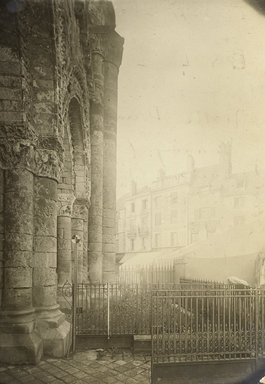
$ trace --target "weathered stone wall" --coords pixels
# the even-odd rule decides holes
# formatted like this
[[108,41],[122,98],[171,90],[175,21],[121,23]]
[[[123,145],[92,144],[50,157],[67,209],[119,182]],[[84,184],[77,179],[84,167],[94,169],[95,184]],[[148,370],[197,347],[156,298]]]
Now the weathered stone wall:
[[0,169],[0,307],[1,309],[2,301],[3,280],[3,274],[4,256],[3,252],[4,248],[4,173],[2,169]]
[[57,304],[57,284],[62,285],[73,278],[74,255],[71,238],[74,234],[80,237],[77,249],[77,282],[110,280],[114,278],[114,226],[115,212],[117,76],[121,60],[123,40],[115,32],[115,17],[111,2],[103,2],[67,0],[26,0],[21,2],[3,1],[0,6],[0,217],[0,361],[37,362],[43,354],[61,357],[68,351],[70,340],[70,328]]

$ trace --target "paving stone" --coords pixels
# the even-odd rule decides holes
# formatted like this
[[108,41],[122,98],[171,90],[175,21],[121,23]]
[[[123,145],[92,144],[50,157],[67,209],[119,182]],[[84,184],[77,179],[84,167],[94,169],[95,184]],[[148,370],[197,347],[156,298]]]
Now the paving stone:
[[112,376],[108,376],[108,377],[103,378],[103,382],[106,384],[114,384],[114,383],[116,384],[116,378]]
[[71,384],[76,383],[77,379],[76,377],[72,376],[69,375],[69,376],[64,377],[62,380],[63,382],[67,384]]
[[119,360],[114,362],[116,363],[114,364],[122,365],[127,364],[127,362],[123,360]]
[[[1,367],[0,374],[0,384],[92,384],[150,384],[150,362],[146,357],[140,356],[134,356],[130,353],[122,354],[114,354],[110,352],[104,354],[101,360],[92,360],[86,359],[86,352],[76,353],[75,358],[59,359],[48,359],[41,362],[38,366],[6,367]],[[93,355],[89,352],[89,356]]]

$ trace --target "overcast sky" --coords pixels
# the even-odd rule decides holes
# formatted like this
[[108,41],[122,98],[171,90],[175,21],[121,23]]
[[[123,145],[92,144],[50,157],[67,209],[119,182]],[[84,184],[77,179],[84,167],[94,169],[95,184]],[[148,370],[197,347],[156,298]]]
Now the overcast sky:
[[117,32],[125,38],[124,53],[119,78],[118,126],[118,179],[117,192],[119,196],[128,190],[132,177],[141,185],[148,183],[156,177],[158,170],[163,167],[168,174],[184,171],[186,166],[186,155],[192,154],[198,166],[216,163],[218,159],[218,145],[224,141],[231,141],[233,153],[233,166],[235,171],[254,169],[256,161],[265,169],[265,17],[258,13],[242,0],[114,0],[116,15]]

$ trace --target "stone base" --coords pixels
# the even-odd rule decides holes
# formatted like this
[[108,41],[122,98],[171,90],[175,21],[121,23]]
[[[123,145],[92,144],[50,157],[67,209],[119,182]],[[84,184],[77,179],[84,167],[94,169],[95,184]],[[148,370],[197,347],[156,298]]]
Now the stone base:
[[71,345],[71,325],[65,320],[59,327],[55,328],[50,328],[42,335],[43,343],[44,355],[53,357],[57,357],[57,358],[65,356],[69,352]]
[[43,345],[42,341],[40,337],[36,332],[22,334],[0,333],[0,360],[2,363],[21,364],[35,364],[39,363],[43,353]]
[[72,338],[71,335],[71,327],[70,323],[65,320],[65,316],[57,307],[52,311],[48,310],[40,313],[38,316],[37,324],[37,328],[43,341],[43,352],[45,356],[55,357],[59,358],[65,356],[69,352],[71,345]]
[[134,343],[134,352],[137,353],[141,353],[145,352],[150,354],[151,352],[151,335],[134,335],[133,339]]

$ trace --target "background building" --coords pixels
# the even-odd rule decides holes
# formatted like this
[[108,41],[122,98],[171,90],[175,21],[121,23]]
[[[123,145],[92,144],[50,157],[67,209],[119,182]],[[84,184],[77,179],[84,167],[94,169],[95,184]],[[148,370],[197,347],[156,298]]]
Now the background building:
[[187,172],[168,177],[161,171],[159,177],[148,187],[138,190],[133,182],[131,193],[119,200],[117,213],[118,219],[117,252],[127,254],[172,250],[186,247],[192,244],[209,240],[215,236],[224,233],[230,229],[236,230],[254,221],[265,213],[265,179],[264,174],[259,172],[257,168],[253,172],[233,174],[231,162],[231,150],[230,145],[222,144],[219,151],[219,163],[211,166],[196,168],[192,158],[188,156]]

